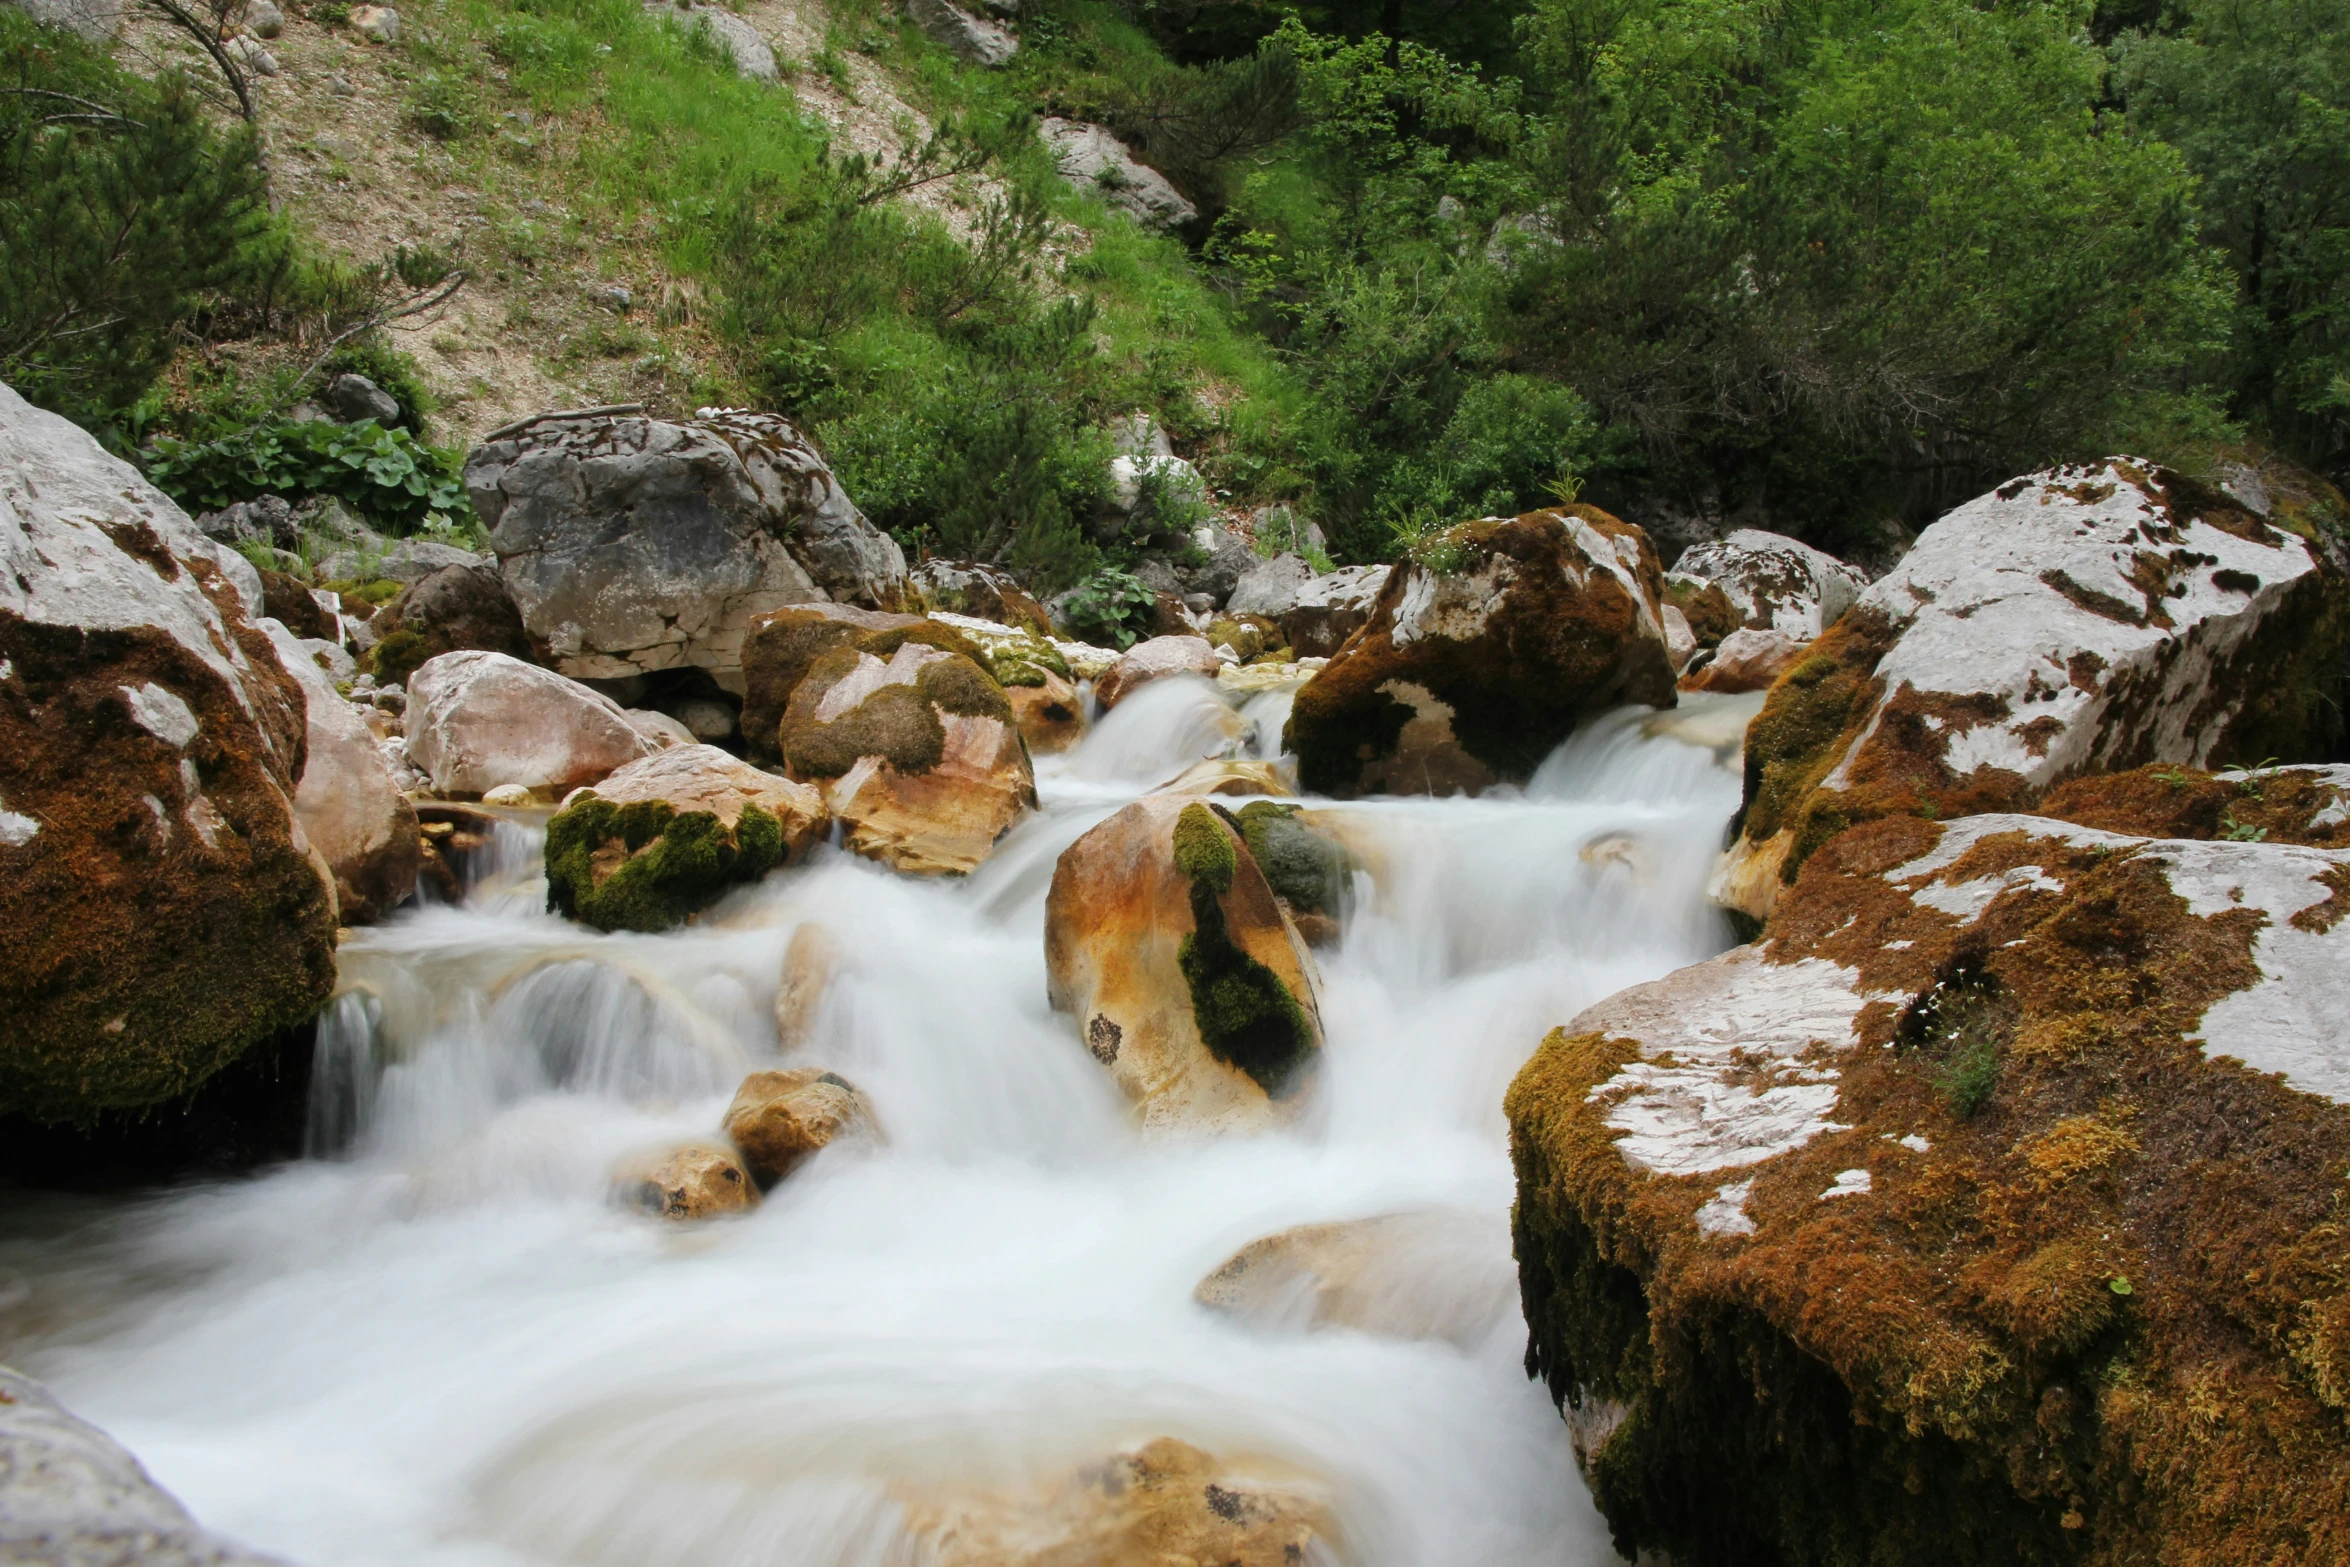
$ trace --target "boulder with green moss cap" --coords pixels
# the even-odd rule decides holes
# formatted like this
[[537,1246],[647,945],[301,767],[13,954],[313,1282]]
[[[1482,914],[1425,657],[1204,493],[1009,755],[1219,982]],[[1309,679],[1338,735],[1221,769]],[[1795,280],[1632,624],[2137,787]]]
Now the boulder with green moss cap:
[[1296,697],[1286,735],[1306,790],[1343,797],[1382,793],[1477,793],[1497,782],[1523,780],[1587,716],[1627,702],[1674,705],[1674,675],[1665,645],[1661,573],[1645,533],[1589,506],[1462,523],[1426,541],[1388,577],[1369,620]]
[[2049,787],[2075,776],[2166,762],[2198,767],[2260,759],[2325,761],[2340,737],[2344,658],[2350,651],[2350,586],[2319,544],[2261,518],[2228,495],[2151,463],[2118,458],[2022,476],[1946,515],[1779,679],[1748,733],[1740,830],[1714,881],[1718,902],[1761,919],[1813,850],[1851,824],[1901,812],[1941,817],[2030,807]]
[[755,882],[778,865],[800,858],[829,824],[817,789],[763,772],[712,746],[686,745],[664,750],[616,771],[593,788],[573,793],[548,824],[545,854],[549,909],[604,930],[658,931],[673,928],[739,885]]
[[2350,1280],[2342,1229],[2350,1172],[2350,852],[2274,842],[2145,838],[2027,815],[1983,814],[1943,824],[1901,814],[1852,828],[1811,855],[1756,944],[1617,994],[1557,1030],[1518,1076],[1506,1100],[1519,1188],[1514,1221],[1531,1368],[1558,1399],[1620,1551],[1690,1561],[1933,1563],[1935,1567],[2350,1560]]
[[950,630],[925,623],[868,634],[819,656],[793,692],[778,730],[785,764],[792,778],[819,785],[850,849],[912,874],[968,873],[989,857],[998,839],[1036,804],[1033,770],[1012,708],[1002,689]]
[[1312,957],[1233,819],[1201,799],[1154,796],[1135,803],[1088,832],[1060,856],[1048,896],[1046,937],[1049,993],[1053,1008],[1074,1015],[1084,1047],[1109,1070],[1147,1127],[1252,1131],[1293,1117],[1318,1061],[1322,1038]]
[[922,624],[922,617],[860,608],[843,604],[814,603],[789,606],[754,617],[747,631],[742,658],[745,692],[739,727],[749,754],[756,760],[773,760],[781,754],[777,730],[792,693],[818,657],[869,633],[901,630]]

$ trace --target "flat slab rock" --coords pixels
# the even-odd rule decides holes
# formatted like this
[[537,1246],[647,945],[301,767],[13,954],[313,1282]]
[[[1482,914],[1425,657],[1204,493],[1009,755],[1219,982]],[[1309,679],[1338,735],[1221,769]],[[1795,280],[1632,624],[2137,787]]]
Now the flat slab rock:
[[[2333,1504],[2350,1480],[2350,1294],[2337,1227],[2350,1144],[2350,850],[2291,843],[2133,836],[2029,814],[1986,814],[1944,823],[1894,816],[1853,828],[1817,851],[1775,909],[1762,941],[1607,998],[1554,1033],[1515,1081],[1508,1102],[1519,1181],[1517,1248],[1537,1371],[1575,1408],[1586,1465],[1622,1548],[1694,1549],[1690,1528],[1644,1501],[1714,1472],[1728,1450],[1764,1452],[1763,1468],[1725,1489],[1715,1549],[1780,1547],[1777,1530],[1835,1526],[1874,1540],[1964,1516],[1982,1524],[1953,1562],[2015,1561],[2070,1540],[2096,1560],[2129,1560],[2139,1541],[2192,1542],[2208,1561],[2260,1560],[2350,1536]],[[1827,1398],[1842,1431],[1797,1467],[1763,1432],[1784,1408]],[[1795,1351],[1732,1373],[1709,1324],[1736,1319],[1741,1340]],[[2257,1500],[2222,1491],[2226,1473],[2267,1474]],[[1787,1381],[1797,1363],[1826,1367],[1832,1383]],[[1928,1474],[1878,1495],[1868,1475]],[[1601,1305],[1610,1289],[1642,1302],[1631,1316]],[[1628,1364],[1673,1368],[1627,1379]]]
[[280,1560],[251,1552],[204,1530],[176,1499],[154,1482],[133,1455],[100,1430],[67,1411],[41,1383],[0,1366],[0,1561],[67,1567],[286,1567]]

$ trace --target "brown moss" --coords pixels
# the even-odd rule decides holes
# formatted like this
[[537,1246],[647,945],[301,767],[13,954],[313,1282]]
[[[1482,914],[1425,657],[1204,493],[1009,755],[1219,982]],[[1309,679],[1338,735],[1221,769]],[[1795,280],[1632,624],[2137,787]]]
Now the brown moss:
[[1742,619],[1726,592],[1718,583],[1688,579],[1668,579],[1665,584],[1666,600],[1682,610],[1699,647],[1712,647],[1743,625]]
[[306,585],[276,571],[262,570],[258,572],[263,587],[263,614],[278,620],[298,637],[340,641],[339,630],[333,625]]
[[2317,823],[2314,819],[2341,801],[2341,794],[2318,772],[2280,768],[2264,770],[2234,781],[2180,766],[2152,765],[2069,780],[2051,789],[2035,810],[2039,814],[2125,835],[2200,840],[2231,838],[2329,848],[2350,847],[2350,822]]
[[923,665],[912,683],[884,686],[829,722],[814,717],[823,694],[855,670],[865,657],[887,658],[908,639],[936,647],[926,624],[860,638],[821,655],[810,666],[778,726],[784,759],[792,776],[803,781],[841,776],[866,756],[880,757],[904,777],[926,774],[938,765],[945,753],[945,730],[940,714],[990,718],[1016,728],[1016,715],[1000,687],[971,656],[956,652]]
[[[1520,1182],[1517,1233],[1533,1368],[1559,1396],[1614,1399],[1628,1414],[1594,1463],[1593,1488],[1626,1551],[1656,1545],[1689,1562],[2222,1564],[2350,1560],[2350,1423],[2338,1412],[2350,1194],[2350,1110],[2206,1054],[2192,1035],[2213,1000],[2255,981],[2249,950],[2264,916],[2242,909],[2198,919],[2162,879],[2158,847],[2104,853],[2018,832],[1983,839],[1937,877],[1947,885],[2038,863],[2066,890],[2010,889],[1967,927],[1882,880],[1942,836],[1936,823],[1890,817],[1856,828],[1818,851],[1772,915],[1769,958],[1824,957],[1861,968],[1860,986],[1922,997],[1980,975],[2013,1001],[2016,1032],[1994,1097],[1970,1120],[1947,1104],[1934,1054],[1880,1017],[1839,1060],[1838,1131],[1747,1171],[1752,1238],[1702,1239],[1688,1217],[1724,1176],[1656,1178],[1626,1166],[1592,1094],[1634,1050],[1630,1042],[1553,1035],[1511,1088],[1508,1105]],[[1868,1198],[1819,1202],[1838,1169],[1870,1170]],[[1930,1145],[1922,1154],[1888,1139],[1915,1134]]]
[[842,604],[790,605],[754,619],[746,635],[743,653],[745,692],[739,727],[753,759],[773,759],[781,753],[777,730],[791,695],[820,656],[872,632],[933,624],[911,616],[865,610]]

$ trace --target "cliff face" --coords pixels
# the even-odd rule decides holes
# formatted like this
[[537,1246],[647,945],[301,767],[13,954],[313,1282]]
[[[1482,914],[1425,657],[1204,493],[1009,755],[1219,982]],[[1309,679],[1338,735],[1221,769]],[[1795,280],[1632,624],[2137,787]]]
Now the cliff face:
[[[2274,789],[2268,836],[2154,837],[2020,815],[1876,820],[1827,841],[1780,898],[1762,942],[1610,998],[1553,1034],[1515,1082],[1508,1103],[1520,1189],[1515,1228],[1532,1372],[1558,1397],[1619,1546],[1705,1563],[2236,1563],[2350,1560],[2350,851],[2329,847],[2344,812],[2338,769],[2177,777],[2181,799],[2232,791],[2250,812]],[[2123,791],[2102,790],[2094,804],[2108,826],[2132,824]],[[2211,812],[2157,812],[2169,832]]]

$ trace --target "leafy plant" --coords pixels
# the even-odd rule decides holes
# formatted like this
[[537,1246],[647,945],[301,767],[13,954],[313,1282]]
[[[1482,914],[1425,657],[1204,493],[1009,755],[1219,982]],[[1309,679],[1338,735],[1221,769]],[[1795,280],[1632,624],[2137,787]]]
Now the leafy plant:
[[295,499],[316,495],[333,495],[395,534],[425,530],[447,533],[472,518],[457,454],[422,445],[405,429],[385,429],[371,420],[349,425],[320,421],[280,421],[255,426],[214,441],[191,443],[163,437],[146,467],[151,481],[193,511],[210,511],[269,493]]
[[1094,572],[1075,589],[1065,603],[1062,616],[1071,629],[1087,640],[1123,649],[1131,647],[1147,627],[1156,596],[1130,571],[1110,565]]

